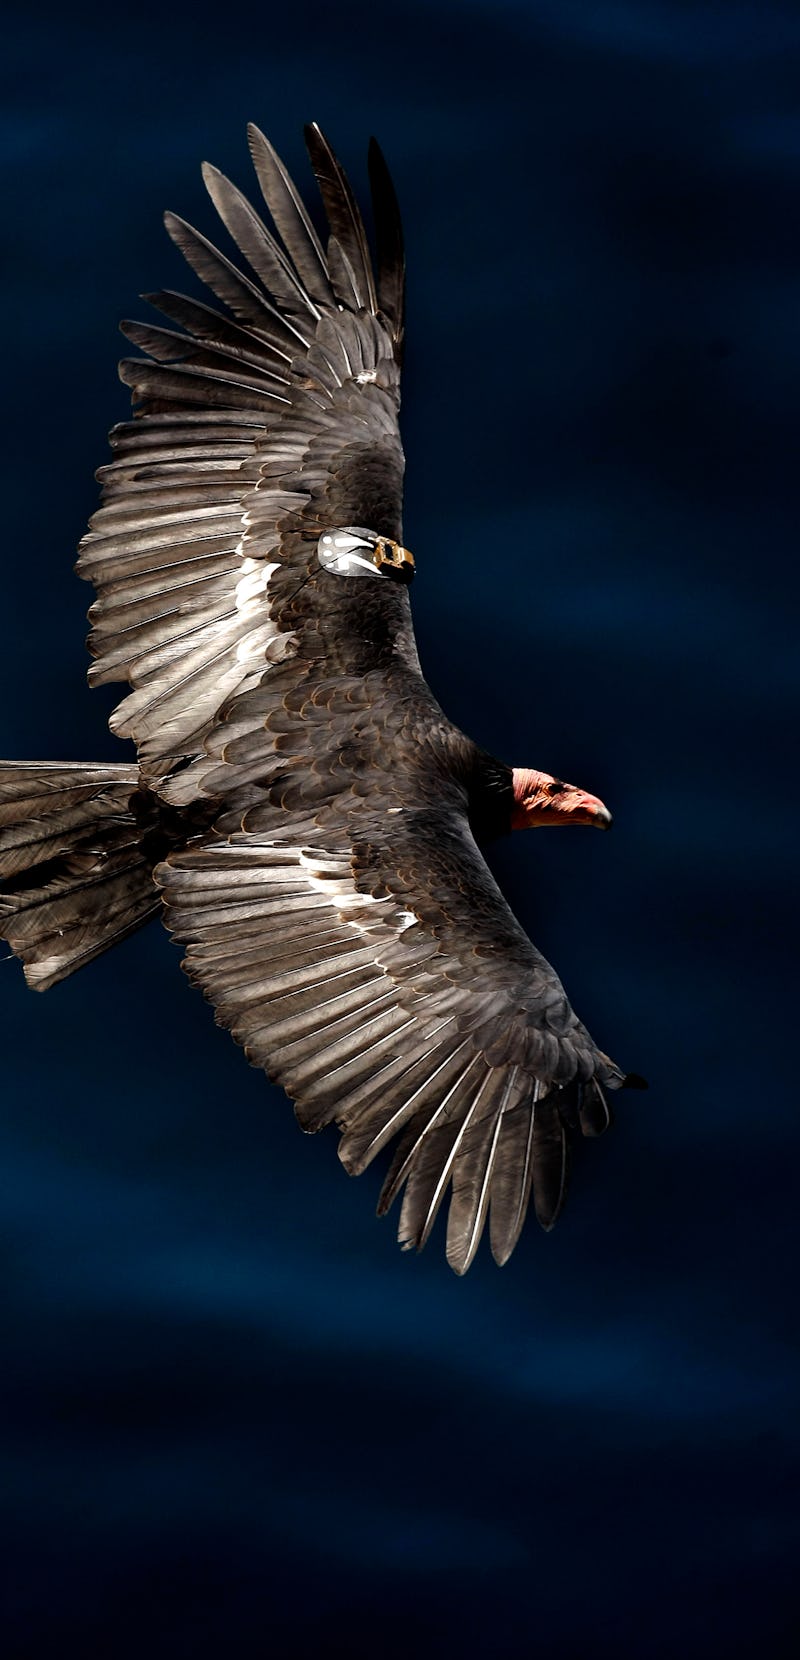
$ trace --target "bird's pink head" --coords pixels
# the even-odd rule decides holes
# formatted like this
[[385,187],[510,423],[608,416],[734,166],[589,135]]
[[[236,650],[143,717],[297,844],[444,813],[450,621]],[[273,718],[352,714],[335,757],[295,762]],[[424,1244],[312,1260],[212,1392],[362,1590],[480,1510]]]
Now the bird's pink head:
[[513,768],[513,790],[512,829],[581,824],[607,829],[611,823],[611,814],[599,799],[576,787],[545,773],[529,769]]

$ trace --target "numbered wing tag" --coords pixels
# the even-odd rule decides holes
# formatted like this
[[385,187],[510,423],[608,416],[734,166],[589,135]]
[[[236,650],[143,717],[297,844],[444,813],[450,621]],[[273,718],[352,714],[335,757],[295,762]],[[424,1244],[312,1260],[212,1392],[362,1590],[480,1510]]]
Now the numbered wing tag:
[[370,574],[375,577],[387,578],[406,583],[410,582],[414,574],[415,566],[413,555],[396,541],[360,527],[346,526],[325,531],[318,540],[318,558],[323,568],[334,574],[347,577]]

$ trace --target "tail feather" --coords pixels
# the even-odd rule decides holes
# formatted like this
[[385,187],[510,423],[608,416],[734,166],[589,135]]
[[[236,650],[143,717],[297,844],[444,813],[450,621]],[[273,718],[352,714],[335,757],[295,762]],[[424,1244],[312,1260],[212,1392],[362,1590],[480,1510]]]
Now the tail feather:
[[130,803],[140,780],[136,766],[0,762],[0,935],[22,961],[29,986],[43,991],[89,962],[160,911],[161,901],[152,879],[152,859],[144,849],[142,820]]

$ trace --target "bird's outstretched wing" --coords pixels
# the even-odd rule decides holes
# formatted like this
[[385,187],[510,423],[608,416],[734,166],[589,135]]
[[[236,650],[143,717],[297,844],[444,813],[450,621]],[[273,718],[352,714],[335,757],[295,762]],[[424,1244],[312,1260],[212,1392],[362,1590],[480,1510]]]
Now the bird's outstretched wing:
[[566,1189],[569,1128],[580,1126],[585,1134],[600,1134],[610,1121],[605,1091],[623,1083],[623,1073],[598,1050],[573,1012],[555,972],[528,940],[490,875],[456,801],[436,807],[402,806],[405,785],[373,776],[372,795],[352,792],[313,814],[255,807],[243,819],[247,827],[170,857],[158,870],[170,929],[187,947],[185,966],[254,1064],[263,1068],[294,1097],[300,1125],[313,1131],[334,1120],[343,1132],[339,1155],[350,1173],[360,1173],[391,1139],[400,1136],[378,1207],[384,1211],[405,1183],[398,1238],[405,1247],[424,1245],[444,1195],[452,1188],[447,1234],[447,1260],[461,1274],[470,1266],[489,1213],[492,1254],[502,1264],[517,1243],[532,1192],[538,1221],[550,1228],[560,1211]]
[[[100,471],[104,500],[83,543],[77,570],[95,585],[98,597],[91,610],[92,683],[126,680],[132,689],[111,717],[112,731],[135,739],[144,773],[155,780],[198,752],[227,700],[259,682],[266,664],[291,657],[304,633],[306,654],[324,655],[328,644],[311,638],[328,599],[317,592],[316,538],[329,525],[362,525],[394,540],[400,539],[403,457],[397,422],[403,323],[403,248],[393,187],[376,144],[369,150],[377,244],[377,274],[373,269],[362,220],[346,177],[318,127],[306,135],[332,234],[324,248],[284,167],[260,131],[250,128],[252,158],[278,237],[267,228],[236,187],[211,167],[203,173],[216,209],[251,271],[247,276],[190,225],[168,213],[166,229],[220,304],[220,309],[169,291],[148,297],[175,327],[123,324],[128,336],[148,357],[122,361],[121,376],[132,389],[136,418],[111,432],[114,460]],[[338,604],[368,605],[373,633],[411,632],[407,597],[392,583],[376,583],[366,597],[346,592],[365,584],[339,584]]]

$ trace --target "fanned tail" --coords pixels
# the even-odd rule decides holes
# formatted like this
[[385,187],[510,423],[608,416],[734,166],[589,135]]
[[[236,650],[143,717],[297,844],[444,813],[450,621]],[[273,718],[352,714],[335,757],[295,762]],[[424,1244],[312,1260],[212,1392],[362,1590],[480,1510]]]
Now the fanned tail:
[[27,982],[32,988],[44,991],[128,935],[161,910],[160,899],[152,879],[152,860],[147,853],[147,825],[130,805],[138,785],[138,768],[122,764],[0,762],[0,935],[22,961]]

